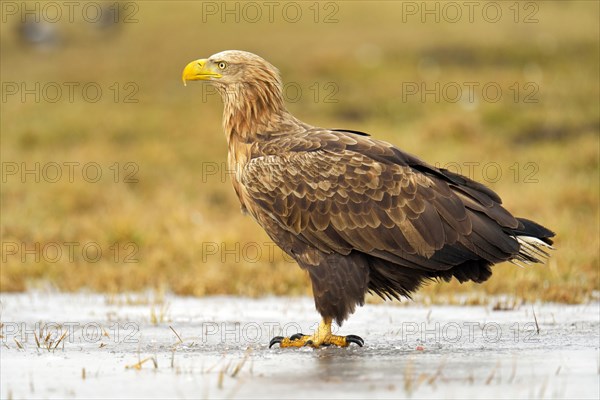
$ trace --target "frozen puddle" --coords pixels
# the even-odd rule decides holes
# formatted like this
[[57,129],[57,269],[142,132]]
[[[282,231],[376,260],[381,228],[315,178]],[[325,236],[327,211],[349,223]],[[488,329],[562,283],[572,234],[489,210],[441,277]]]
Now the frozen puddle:
[[267,349],[271,336],[311,332],[318,317],[310,298],[267,298],[259,300],[233,297],[188,298],[168,296],[162,304],[152,304],[93,294],[26,293],[22,294],[0,294],[2,330],[0,392],[2,398],[274,398],[491,398],[599,398],[600,366],[599,351],[600,303],[571,306],[551,304],[529,305],[508,311],[495,311],[485,306],[368,305],[359,309],[341,329],[340,334],[357,334],[365,339],[365,347],[310,349]]

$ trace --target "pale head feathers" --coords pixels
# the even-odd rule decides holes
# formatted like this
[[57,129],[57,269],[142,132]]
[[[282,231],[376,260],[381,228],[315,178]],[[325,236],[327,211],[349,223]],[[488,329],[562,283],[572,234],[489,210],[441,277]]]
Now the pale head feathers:
[[285,108],[282,90],[282,83],[278,69],[262,58],[250,52],[235,50],[228,50],[210,56],[207,61],[219,67],[222,77],[210,81],[221,95],[224,103],[223,125],[228,140],[234,135],[245,141],[252,140],[252,137],[258,134],[293,131],[298,124],[303,125],[292,116]]

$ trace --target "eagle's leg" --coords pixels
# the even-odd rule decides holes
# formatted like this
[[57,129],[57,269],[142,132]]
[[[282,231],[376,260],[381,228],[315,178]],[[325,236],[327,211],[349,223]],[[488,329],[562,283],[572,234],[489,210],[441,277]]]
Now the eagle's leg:
[[270,341],[269,348],[278,342],[281,348],[290,347],[299,347],[310,346],[314,348],[318,348],[322,346],[327,346],[334,345],[340,347],[346,347],[350,345],[350,343],[354,343],[361,347],[364,345],[363,339],[355,335],[342,336],[332,335],[331,328],[332,318],[324,318],[320,323],[313,335],[296,334],[288,338],[279,336],[274,338]]

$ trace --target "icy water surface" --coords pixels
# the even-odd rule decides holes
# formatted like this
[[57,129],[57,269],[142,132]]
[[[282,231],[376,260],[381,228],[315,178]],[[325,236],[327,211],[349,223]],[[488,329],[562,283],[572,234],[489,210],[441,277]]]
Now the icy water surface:
[[0,295],[2,328],[0,396],[4,398],[363,398],[599,398],[600,361],[599,352],[600,307],[598,303],[574,306],[547,304],[522,306],[510,311],[494,311],[488,306],[470,306],[370,305],[360,308],[340,330],[339,334],[356,334],[365,339],[365,347],[309,349],[267,349],[271,336],[312,332],[318,317],[310,298],[267,298],[259,300],[233,297],[187,298],[170,296],[159,305],[125,296],[114,297],[86,294],[27,293]]

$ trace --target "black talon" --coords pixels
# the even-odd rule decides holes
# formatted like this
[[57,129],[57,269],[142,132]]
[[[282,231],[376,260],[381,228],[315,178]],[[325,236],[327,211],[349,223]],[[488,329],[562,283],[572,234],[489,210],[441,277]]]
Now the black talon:
[[346,336],[346,341],[349,343],[354,343],[358,345],[359,347],[363,347],[364,343],[364,340],[360,337],[356,335],[350,335]]
[[293,335],[288,338],[292,341],[300,339],[304,336],[302,333],[298,333]]
[[313,345],[313,341],[312,340],[308,340],[304,345],[306,348],[306,346],[310,346]]
[[275,344],[281,344],[281,343],[284,338],[285,337],[279,336],[275,336],[277,337],[272,338],[269,344],[269,348],[270,348]]

